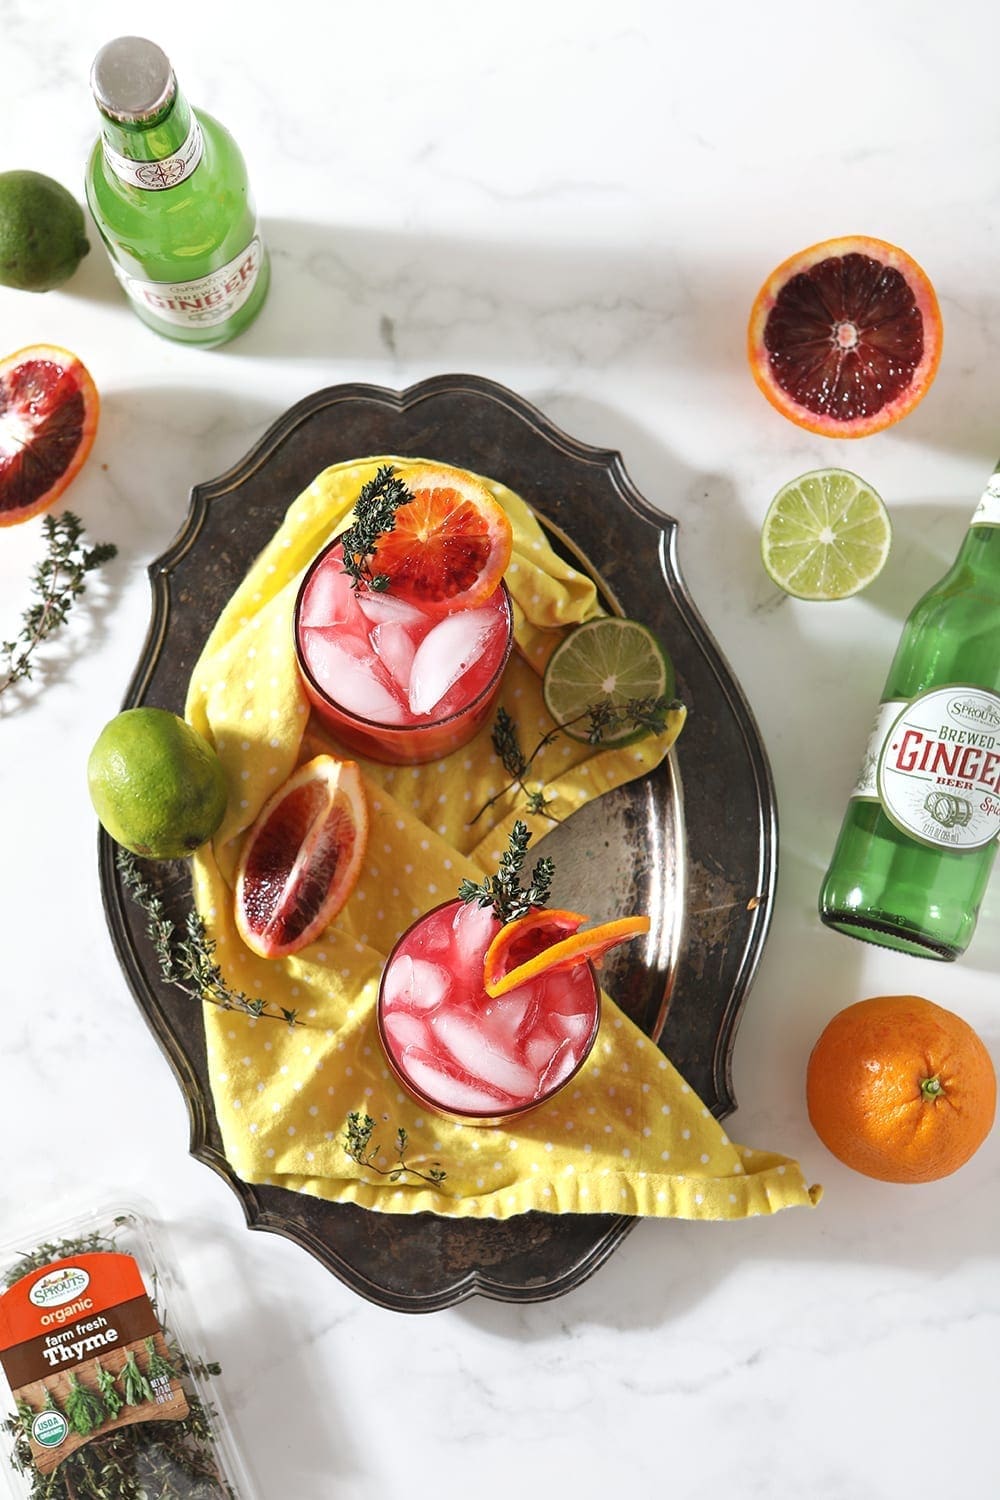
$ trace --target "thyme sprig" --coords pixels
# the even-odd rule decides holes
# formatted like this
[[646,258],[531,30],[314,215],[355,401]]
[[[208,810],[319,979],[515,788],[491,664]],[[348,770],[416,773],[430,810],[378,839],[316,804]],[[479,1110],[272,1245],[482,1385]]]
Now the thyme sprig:
[[0,695],[17,682],[32,678],[36,649],[64,624],[74,603],[86,590],[85,576],[116,556],[118,547],[108,542],[86,547],[83,542],[83,524],[73,512],[66,511],[58,516],[45,515],[41,526],[47,550],[45,558],[32,570],[31,587],[35,601],[23,612],[21,629],[15,640],[0,642],[0,656],[3,660]]
[[587,742],[595,746],[603,743],[608,735],[626,729],[658,734],[665,728],[668,714],[683,706],[679,700],[660,695],[633,699],[617,706],[607,699],[589,705],[579,714],[561,724],[555,725],[540,737],[529,755],[525,755],[521,747],[516,723],[503,707],[498,708],[491,735],[493,747],[510,779],[484,803],[469,821],[469,827],[515,786],[520,787],[526,798],[526,810],[529,814],[546,816],[553,824],[561,821],[549,808],[553,799],[546,792],[544,785],[534,788],[528,786],[526,779],[531,766],[542,751],[568,728],[587,722]]
[[404,1128],[398,1127],[395,1138],[396,1164],[390,1167],[382,1167],[376,1163],[381,1149],[372,1139],[377,1124],[365,1111],[351,1111],[347,1118],[344,1137],[344,1149],[347,1155],[360,1166],[387,1177],[392,1182],[397,1182],[406,1174],[434,1184],[444,1181],[447,1175],[437,1162],[430,1164],[426,1173],[406,1163],[405,1157],[409,1136]]
[[479,884],[464,878],[460,883],[458,893],[460,899],[466,902],[476,902],[483,907],[492,907],[497,918],[503,924],[519,919],[535,908],[548,905],[555,869],[553,861],[546,857],[540,858],[533,867],[527,887],[521,885],[520,874],[525,862],[531,835],[525,823],[519,819],[514,824],[509,837],[507,849],[501,856],[497,875],[487,875]]
[[195,1000],[203,1000],[226,1010],[241,1012],[254,1019],[277,1019],[290,1026],[301,1025],[296,1011],[246,994],[229,986],[215,957],[215,943],[208,933],[203,920],[195,910],[190,911],[181,931],[167,914],[163,901],[142,873],[137,859],[129,851],[118,849],[117,865],[127,891],[146,916],[147,933],[156,953],[162,978]]
[[372,561],[376,554],[379,537],[395,529],[397,509],[413,500],[413,496],[392,465],[384,465],[379,468],[374,478],[363,486],[354,507],[354,522],[342,535],[343,569],[353,578],[353,589],[365,586],[376,591],[386,591],[390,581],[388,574],[373,572]]

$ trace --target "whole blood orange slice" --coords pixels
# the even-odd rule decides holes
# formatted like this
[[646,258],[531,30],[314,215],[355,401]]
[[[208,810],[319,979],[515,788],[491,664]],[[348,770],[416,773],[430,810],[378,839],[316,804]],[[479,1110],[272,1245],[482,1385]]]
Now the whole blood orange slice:
[[429,614],[442,614],[483,604],[497,588],[510,561],[512,546],[512,526],[507,514],[485,486],[466,473],[451,468],[426,466],[402,475],[413,499],[396,510],[394,528],[378,538],[373,571],[389,576],[389,593],[415,604]]
[[905,251],[878,239],[854,236],[821,242],[791,257],[776,268],[759,291],[752,308],[748,337],[749,362],[756,382],[770,403],[799,426],[830,437],[861,437],[880,430],[903,418],[924,397],[937,371],[942,345],[942,321],[934,288],[924,271]]
[[580,930],[586,918],[569,911],[538,909],[502,927],[491,942],[484,957],[484,989],[491,998],[498,998],[521,985],[544,974],[590,961],[595,963],[605,953],[619,944],[649,931],[650,923],[648,916],[634,916],[616,919],[586,930]]
[[323,754],[300,767],[269,800],[247,834],[237,869],[235,900],[236,923],[245,944],[263,957],[275,958],[294,953],[316,938],[342,908],[357,883],[367,844],[368,816],[363,784],[357,764]]
[[48,509],[76,476],[90,452],[96,432],[99,412],[99,397],[91,376],[76,356],[56,346],[38,345],[27,347],[0,361],[0,526],[14,525]]

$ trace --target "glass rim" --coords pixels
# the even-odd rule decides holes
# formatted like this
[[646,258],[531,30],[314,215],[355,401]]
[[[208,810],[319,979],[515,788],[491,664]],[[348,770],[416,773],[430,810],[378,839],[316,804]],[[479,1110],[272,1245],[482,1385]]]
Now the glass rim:
[[593,1051],[601,1024],[603,1003],[599,977],[594,964],[590,959],[585,960],[591,979],[595,999],[593,1024],[583,1050],[570,1072],[547,1093],[538,1098],[498,1111],[462,1111],[450,1110],[422,1091],[398,1066],[384,1030],[383,1003],[385,977],[400,947],[414,930],[430,917],[448,907],[466,904],[457,896],[438,903],[413,920],[396,939],[382,967],[376,1001],[376,1028],[384,1055],[395,1077],[414,1099],[432,1112],[459,1123],[474,1123],[482,1126],[501,1125],[543,1105],[559,1094],[578,1074]]
[[505,604],[507,620],[506,640],[503,652],[495,670],[478,693],[463,706],[444,717],[408,724],[391,724],[367,718],[344,707],[320,685],[305,659],[300,643],[300,614],[306,590],[311,579],[329,553],[343,541],[338,535],[325,545],[308,566],[297,591],[293,612],[293,642],[297,665],[303,677],[322,702],[351,724],[377,736],[386,734],[403,735],[441,729],[468,715],[493,692],[508,662],[514,643],[512,600],[506,581],[502,577],[496,589],[502,592]]

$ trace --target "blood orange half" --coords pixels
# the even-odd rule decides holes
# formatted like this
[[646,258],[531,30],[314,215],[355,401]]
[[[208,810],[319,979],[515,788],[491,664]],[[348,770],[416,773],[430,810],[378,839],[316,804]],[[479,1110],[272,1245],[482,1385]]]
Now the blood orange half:
[[14,525],[48,509],[76,476],[90,452],[96,434],[100,399],[90,374],[76,356],[56,346],[38,345],[25,348],[0,361],[0,526]]
[[583,931],[579,930],[586,918],[572,912],[539,909],[503,926],[490,943],[484,958],[484,989],[491,998],[497,998],[543,974],[589,961],[596,962],[608,951],[619,944],[649,931],[650,923],[648,916],[634,916],[617,919]]
[[874,433],[900,420],[924,397],[937,371],[942,345],[942,323],[936,295],[928,276],[906,252],[877,238],[853,236],[821,242],[789,258],[773,271],[755,298],[748,331],[748,355],[753,376],[767,399],[796,425],[830,437],[859,437]]
[[458,469],[429,466],[413,470],[403,476],[413,499],[396,510],[394,529],[379,538],[372,570],[388,575],[390,592],[421,607],[428,614],[441,614],[481,605],[498,588],[512,553],[512,528],[508,516],[486,487]]
[[364,858],[368,828],[367,806],[360,772],[356,764],[322,754],[300,767],[268,801],[247,835],[237,869],[235,905],[237,927],[244,942],[262,957],[275,958],[294,953],[315,939],[343,907],[356,884]]

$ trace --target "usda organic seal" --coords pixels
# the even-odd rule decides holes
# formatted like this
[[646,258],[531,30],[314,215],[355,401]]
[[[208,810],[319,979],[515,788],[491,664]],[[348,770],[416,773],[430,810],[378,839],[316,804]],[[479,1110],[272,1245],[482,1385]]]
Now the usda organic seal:
[[35,1416],[31,1425],[31,1436],[39,1446],[48,1449],[57,1448],[66,1438],[69,1428],[68,1420],[60,1411],[44,1410]]

